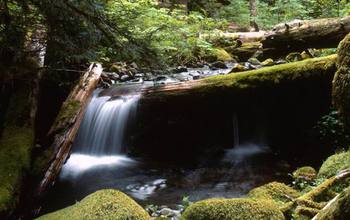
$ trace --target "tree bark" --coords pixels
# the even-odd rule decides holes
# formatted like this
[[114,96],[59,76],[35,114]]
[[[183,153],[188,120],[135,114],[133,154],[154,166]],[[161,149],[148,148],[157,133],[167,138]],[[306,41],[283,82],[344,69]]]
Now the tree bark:
[[253,30],[257,32],[259,31],[259,28],[256,22],[257,12],[256,4],[256,0],[249,0],[250,19],[250,25]]
[[264,49],[272,50],[277,54],[285,54],[291,52],[302,51],[309,48],[314,48],[318,49],[325,48],[333,48],[337,47],[339,43],[350,31],[350,16],[342,18],[335,18],[319,19],[304,21],[300,21],[296,20],[291,22],[277,25],[274,30],[266,34],[261,42]]
[[54,182],[59,173],[61,168],[65,162],[69,155],[72,143],[78,130],[84,114],[85,109],[90,98],[100,79],[102,71],[101,65],[92,64],[89,69],[81,78],[79,82],[72,91],[64,103],[56,120],[49,133],[49,135],[54,136],[54,140],[52,146],[54,150],[50,164],[43,179],[40,184],[37,192],[39,196],[46,190],[48,186]]

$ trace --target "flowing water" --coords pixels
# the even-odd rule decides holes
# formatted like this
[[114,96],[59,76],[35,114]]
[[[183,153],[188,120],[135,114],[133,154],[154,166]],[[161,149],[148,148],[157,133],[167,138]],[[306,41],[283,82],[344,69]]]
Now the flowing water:
[[226,151],[224,155],[215,159],[215,165],[212,158],[202,159],[200,164],[194,164],[189,161],[183,161],[178,157],[178,163],[167,163],[147,160],[143,158],[132,158],[126,155],[127,149],[125,139],[128,135],[128,128],[135,119],[135,114],[140,94],[124,92],[117,96],[112,96],[107,90],[96,90],[92,99],[87,108],[84,118],[73,145],[73,153],[63,167],[61,175],[43,203],[43,213],[50,212],[73,204],[89,194],[100,189],[112,188],[120,190],[126,193],[143,205],[151,204],[164,205],[174,207],[179,204],[184,196],[189,196],[192,201],[213,197],[242,197],[252,188],[270,181],[277,180],[283,181],[287,178],[286,174],[291,168],[285,160],[265,146],[249,143],[240,143],[238,128],[238,116],[233,114],[233,148]]

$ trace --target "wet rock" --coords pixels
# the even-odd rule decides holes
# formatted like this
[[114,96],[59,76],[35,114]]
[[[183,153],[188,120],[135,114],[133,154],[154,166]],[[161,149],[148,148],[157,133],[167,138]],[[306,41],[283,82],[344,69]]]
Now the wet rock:
[[249,63],[258,66],[256,65],[261,65],[261,63],[257,58],[253,58],[253,57],[248,60]]
[[176,73],[181,73],[186,72],[189,70],[184,66],[179,66],[171,70],[171,72]]
[[276,64],[277,65],[289,63],[287,61],[283,59],[280,59],[275,62]]
[[211,64],[210,63],[210,68],[211,70],[220,69],[226,69],[228,68],[226,64],[224,62],[220,61],[217,61],[215,62]]
[[138,73],[133,76],[136,78],[140,78],[144,77],[144,74],[140,73]]
[[199,79],[201,76],[201,74],[204,74],[200,71],[193,71],[189,72],[189,75],[193,77],[194,80]]
[[254,70],[260,68],[261,66],[254,65],[249,62],[246,62],[244,66],[246,70]]
[[241,72],[246,70],[245,66],[244,66],[240,64],[235,64],[237,65],[234,65],[231,71],[232,72]]
[[132,78],[128,75],[122,75],[120,78],[121,81],[124,82],[129,80]]
[[269,58],[270,59],[267,59],[260,64],[263,66],[270,66],[274,65],[274,63],[273,59]]

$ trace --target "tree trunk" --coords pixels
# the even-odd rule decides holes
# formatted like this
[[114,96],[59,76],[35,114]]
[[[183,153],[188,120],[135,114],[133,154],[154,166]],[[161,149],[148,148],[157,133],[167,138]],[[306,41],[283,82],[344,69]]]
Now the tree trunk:
[[256,4],[256,0],[249,0],[250,19],[250,25],[253,30],[257,32],[259,31],[259,28],[256,22],[257,12]]
[[273,50],[275,54],[285,54],[291,52],[302,51],[306,49],[313,48],[319,49],[324,48],[333,48],[337,47],[339,43],[350,31],[350,16],[342,18],[336,18],[318,19],[306,21],[296,20],[290,22],[277,25],[272,31],[267,33],[262,41],[263,47],[265,49]]
[[39,196],[45,191],[48,186],[54,182],[59,172],[69,155],[72,143],[78,130],[84,114],[84,112],[90,98],[100,79],[102,71],[101,65],[92,64],[87,72],[83,75],[78,83],[68,97],[63,105],[57,118],[49,133],[50,136],[54,136],[54,141],[52,145],[54,151],[49,168],[48,168],[42,181],[38,189],[38,194]]

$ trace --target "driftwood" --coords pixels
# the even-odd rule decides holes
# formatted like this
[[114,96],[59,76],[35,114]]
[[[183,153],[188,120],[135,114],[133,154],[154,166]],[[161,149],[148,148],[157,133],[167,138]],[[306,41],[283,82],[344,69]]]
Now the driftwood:
[[49,133],[49,135],[54,136],[54,141],[52,145],[54,152],[49,167],[46,172],[44,177],[39,186],[38,191],[38,195],[40,195],[46,190],[48,186],[54,182],[67,158],[70,152],[72,142],[74,139],[81,123],[85,109],[90,98],[100,79],[102,72],[102,67],[98,64],[93,64],[86,73],[82,76],[80,80],[68,97],[64,103],[56,120]]

